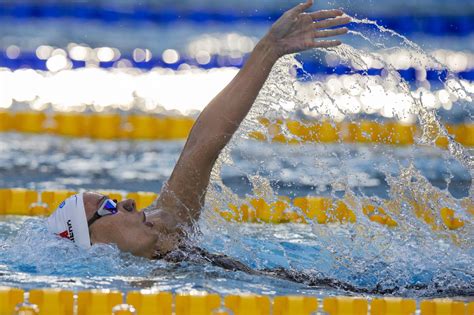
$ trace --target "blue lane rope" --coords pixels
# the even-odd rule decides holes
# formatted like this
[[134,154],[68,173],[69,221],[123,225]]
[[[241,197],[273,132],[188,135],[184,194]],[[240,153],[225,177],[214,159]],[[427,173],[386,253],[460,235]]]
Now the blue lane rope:
[[[210,22],[233,23],[240,21],[251,22],[268,22],[275,21],[282,13],[278,11],[244,12],[236,10],[216,11],[208,11],[188,9],[159,8],[146,5],[138,5],[131,8],[96,6],[85,3],[50,3],[8,2],[0,5],[0,17],[27,18],[73,18],[85,20],[101,20],[108,23],[123,21],[165,23],[184,21],[189,21],[201,23]],[[378,22],[382,25],[403,34],[421,32],[439,36],[448,35],[465,35],[474,32],[474,14],[445,16],[441,15],[408,15],[381,16],[368,17]]]
[[[122,59],[127,59],[133,67],[145,70],[150,70],[156,67],[162,67],[177,70],[180,65],[186,64],[198,67],[202,69],[207,69],[225,67],[242,67],[247,57],[246,55],[239,59],[232,59],[231,57],[214,55],[207,64],[201,65],[193,58],[182,58],[175,63],[171,64],[167,63],[160,57],[156,57],[147,62],[135,62],[131,56],[122,56]],[[309,81],[313,80],[313,75],[329,75],[334,74],[338,75],[351,74],[357,74],[373,76],[379,76],[383,74],[383,69],[371,68],[367,70],[357,70],[345,65],[339,65],[334,67],[330,67],[320,63],[316,60],[305,60],[303,57],[302,63],[303,67],[296,69],[298,79],[302,81]],[[28,52],[22,51],[18,58],[12,59],[8,58],[5,52],[0,52],[0,67],[4,67],[13,70],[24,68],[47,71],[46,60],[39,59],[34,52]],[[446,69],[437,70],[435,69],[426,69],[426,80],[433,82],[444,82],[452,75],[464,80],[474,81],[474,69],[468,69],[456,73],[450,72]],[[406,69],[397,69],[403,79],[409,82],[416,82],[418,69],[412,68]],[[73,69],[86,67],[86,63],[83,61],[71,60]],[[99,62],[100,68],[109,68],[114,67],[115,61],[109,62]]]

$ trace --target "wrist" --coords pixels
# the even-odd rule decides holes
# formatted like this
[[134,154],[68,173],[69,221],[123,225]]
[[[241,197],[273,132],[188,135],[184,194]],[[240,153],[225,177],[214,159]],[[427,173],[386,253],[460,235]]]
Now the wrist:
[[255,51],[263,55],[265,60],[272,64],[273,64],[281,57],[276,46],[274,41],[266,35],[258,42],[254,50]]

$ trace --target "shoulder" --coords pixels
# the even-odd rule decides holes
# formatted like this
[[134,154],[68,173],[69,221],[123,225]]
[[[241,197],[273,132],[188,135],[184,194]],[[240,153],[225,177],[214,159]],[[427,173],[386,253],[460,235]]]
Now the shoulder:
[[183,224],[179,218],[171,212],[158,208],[154,209],[147,209],[145,213],[146,215],[146,220],[152,224],[152,228],[158,235],[158,240],[156,245],[156,249],[160,257],[178,248],[186,239],[186,235],[190,232],[186,230],[187,226]]
[[146,221],[153,223],[153,228],[163,233],[175,233],[183,227],[178,217],[173,213],[169,211],[159,208],[145,209]]

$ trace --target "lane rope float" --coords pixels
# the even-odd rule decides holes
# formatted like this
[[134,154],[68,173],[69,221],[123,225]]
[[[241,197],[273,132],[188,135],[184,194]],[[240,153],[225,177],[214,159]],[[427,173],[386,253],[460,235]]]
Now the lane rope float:
[[[399,226],[393,215],[399,213],[402,205],[392,200],[386,200],[383,205],[379,205],[369,200],[361,200],[361,206],[352,201],[320,196],[303,196],[292,199],[285,196],[279,196],[276,200],[270,201],[257,196],[251,196],[241,200],[239,204],[230,203],[223,209],[213,206],[213,211],[228,222],[277,224],[288,223],[298,223],[305,224],[313,222],[320,224],[336,224],[353,223],[357,222],[356,208],[360,207],[362,212],[369,220],[391,228]],[[0,190],[0,215],[46,216],[52,213],[62,201],[77,192],[68,190],[54,190],[40,191],[18,188],[5,188]],[[462,219],[454,207],[444,206],[434,210],[429,205],[418,202],[412,202],[411,207],[415,216],[422,220],[434,229],[444,229],[455,230],[463,228],[466,224],[470,224],[470,220]],[[99,192],[119,201],[126,199],[135,199],[138,209],[143,209],[151,205],[158,195],[152,192],[128,192],[97,190]],[[460,201],[460,207],[474,217],[474,203],[466,198]]]
[[[115,113],[92,114],[80,113],[55,113],[49,114],[39,111],[18,112],[0,111],[0,132],[14,132],[40,134],[50,134],[69,137],[85,137],[101,140],[117,140],[121,139],[136,140],[181,140],[187,137],[194,123],[194,118],[183,116],[165,116],[138,114],[122,115]],[[416,125],[390,121],[382,123],[365,120],[350,122],[333,123],[328,121],[303,121],[260,118],[259,121],[266,132],[254,131],[249,134],[249,138],[257,140],[291,144],[314,143],[354,143],[361,144],[376,143],[402,146],[415,144],[415,139],[420,136],[422,132]],[[474,147],[474,124],[467,123],[452,125],[447,123],[446,130],[451,139],[468,147]],[[430,126],[423,136],[439,147],[446,148],[449,140],[437,126]]]

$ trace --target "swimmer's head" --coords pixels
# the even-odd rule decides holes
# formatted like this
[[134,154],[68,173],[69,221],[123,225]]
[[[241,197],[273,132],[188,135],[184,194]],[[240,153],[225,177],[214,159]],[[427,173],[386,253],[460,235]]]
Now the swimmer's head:
[[137,212],[135,200],[129,199],[116,203],[116,211],[112,211],[111,215],[103,215],[104,203],[109,197],[97,193],[87,192],[71,196],[65,200],[47,220],[48,229],[52,232],[66,238],[70,239],[83,248],[89,248],[92,244],[99,243],[112,243],[117,245],[120,250],[131,253],[137,256],[152,258],[156,255],[156,247],[158,239],[158,234],[153,228],[153,224],[146,221],[146,217],[144,212]]

